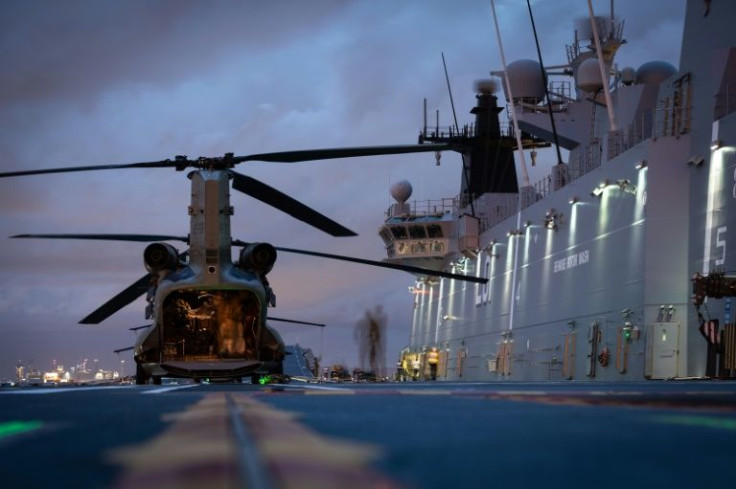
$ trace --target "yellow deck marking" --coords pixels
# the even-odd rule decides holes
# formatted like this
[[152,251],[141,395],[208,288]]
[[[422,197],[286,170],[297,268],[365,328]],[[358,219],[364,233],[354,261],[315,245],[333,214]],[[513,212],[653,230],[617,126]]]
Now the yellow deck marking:
[[171,425],[159,436],[139,446],[118,449],[110,453],[109,460],[114,463],[122,465],[127,469],[115,487],[122,488],[194,488],[205,487],[214,489],[239,487],[237,467],[235,457],[235,448],[229,439],[229,427],[224,394],[205,397],[185,411],[166,416],[165,420],[171,421]]
[[[119,489],[168,488],[243,488],[243,483],[238,472],[238,451],[229,418],[226,393],[209,394],[184,411],[165,416],[172,423],[161,435],[140,445],[115,450],[109,454],[108,460],[124,467],[124,472],[115,487]],[[265,466],[274,489],[307,488],[346,488],[354,489],[397,488],[396,484],[374,471],[368,466],[379,454],[378,449],[372,446],[339,440],[322,436],[296,421],[294,414],[276,409],[245,394],[229,394],[239,409],[241,418],[256,446],[262,462]]]

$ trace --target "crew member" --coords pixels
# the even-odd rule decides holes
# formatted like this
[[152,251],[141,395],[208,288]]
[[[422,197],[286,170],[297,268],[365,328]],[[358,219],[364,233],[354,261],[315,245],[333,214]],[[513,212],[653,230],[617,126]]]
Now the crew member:
[[439,359],[439,354],[436,348],[432,347],[427,354],[427,361],[429,365],[430,369],[430,377],[433,381],[437,379],[437,375]]
[[415,355],[412,361],[413,380],[415,381],[419,380],[419,375],[421,364],[420,365],[419,355]]

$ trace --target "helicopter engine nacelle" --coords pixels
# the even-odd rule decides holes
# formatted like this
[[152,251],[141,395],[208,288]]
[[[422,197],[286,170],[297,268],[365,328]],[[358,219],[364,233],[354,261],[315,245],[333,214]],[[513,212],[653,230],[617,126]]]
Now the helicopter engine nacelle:
[[260,275],[265,275],[272,269],[277,257],[276,249],[271,245],[267,243],[252,243],[241,251],[238,265],[243,269],[254,272]]
[[175,270],[179,262],[179,252],[172,246],[165,243],[153,243],[146,247],[144,254],[144,262],[146,269],[150,272],[159,272],[165,270]]

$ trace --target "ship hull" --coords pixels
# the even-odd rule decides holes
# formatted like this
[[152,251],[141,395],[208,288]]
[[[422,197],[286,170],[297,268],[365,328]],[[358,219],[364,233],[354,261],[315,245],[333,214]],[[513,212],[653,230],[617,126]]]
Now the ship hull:
[[[522,188],[515,203],[504,210],[499,195],[477,197],[473,207],[458,208],[457,217],[476,212],[481,224],[475,250],[456,248],[452,270],[489,279],[487,286],[443,279],[418,281],[414,292],[414,309],[409,342],[400,359],[407,377],[430,378],[426,352],[435,347],[441,352],[436,374],[439,380],[623,381],[736,376],[736,330],[731,313],[734,290],[709,298],[701,308],[693,307],[693,275],[736,270],[736,255],[728,250],[736,227],[736,148],[736,38],[726,19],[736,14],[734,5],[722,5],[722,14],[703,17],[700,2],[688,2],[680,72],[654,82],[650,80],[619,85],[610,99],[618,114],[619,128],[611,129],[605,107],[582,98],[557,109],[555,116],[571,144],[568,163],[553,169],[543,185]],[[522,129],[536,137],[550,137],[549,117],[544,108],[518,110]],[[568,122],[574,117],[590,120],[589,126]],[[706,323],[711,329],[710,337],[703,329]]]

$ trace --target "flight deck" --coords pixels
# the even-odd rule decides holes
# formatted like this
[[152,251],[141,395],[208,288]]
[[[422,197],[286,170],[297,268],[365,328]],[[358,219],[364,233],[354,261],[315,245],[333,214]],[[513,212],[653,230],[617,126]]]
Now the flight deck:
[[736,382],[682,381],[603,384],[586,382],[502,383],[401,382],[391,383],[309,383],[294,381],[286,385],[196,384],[0,388],[0,479],[4,488],[149,488],[199,487],[218,488],[318,488],[561,487],[717,487],[729,487],[736,475]]

